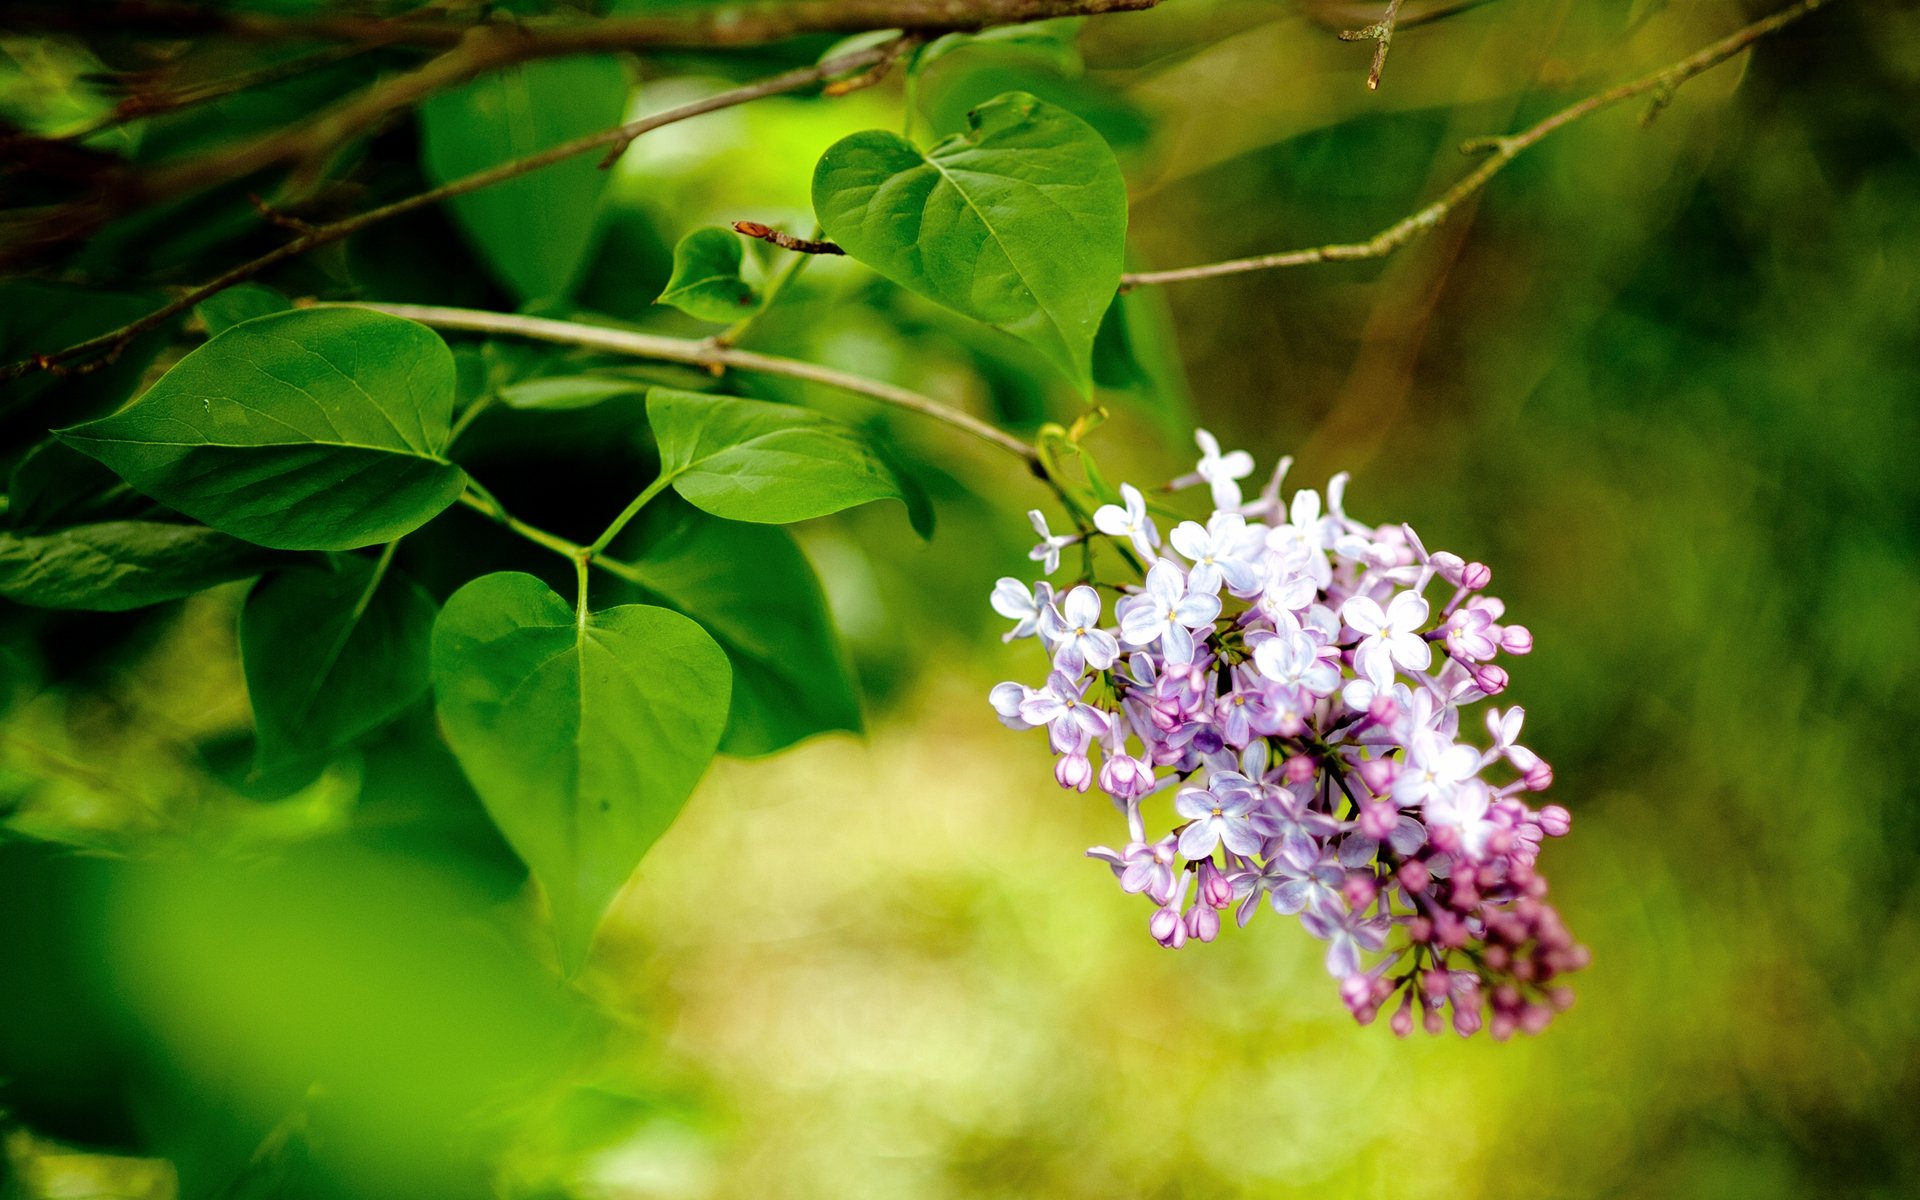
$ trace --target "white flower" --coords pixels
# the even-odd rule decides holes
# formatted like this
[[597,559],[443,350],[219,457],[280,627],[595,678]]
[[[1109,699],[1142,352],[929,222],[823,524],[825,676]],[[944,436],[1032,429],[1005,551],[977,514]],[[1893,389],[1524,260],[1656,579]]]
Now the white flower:
[[1183,522],[1172,531],[1170,540],[1177,551],[1195,564],[1188,576],[1188,588],[1193,591],[1217,595],[1223,583],[1237,594],[1252,593],[1260,578],[1246,543],[1246,521],[1236,513],[1217,512],[1204,527],[1193,521]]
[[1406,766],[1395,779],[1392,794],[1393,803],[1402,807],[1419,805],[1431,813],[1432,805],[1451,796],[1476,775],[1481,765],[1480,755],[1472,746],[1459,744],[1432,730],[1421,729],[1415,732],[1408,743]]
[[1050,606],[1042,610],[1037,628],[1052,649],[1056,668],[1071,677],[1077,677],[1086,667],[1103,671],[1111,666],[1119,654],[1119,646],[1113,636],[1097,627],[1100,619],[1101,602],[1094,589],[1084,584],[1070,590],[1058,607]]
[[1320,588],[1325,589],[1332,580],[1331,564],[1327,557],[1329,531],[1327,522],[1321,515],[1320,497],[1316,491],[1301,489],[1294,494],[1286,523],[1272,528],[1266,535],[1267,546],[1287,567],[1309,574]]
[[1057,536],[1051,534],[1045,515],[1039,509],[1028,511],[1029,519],[1042,541],[1030,550],[1029,559],[1043,563],[1043,573],[1053,575],[1059,568],[1062,549],[1078,540],[1075,535]]
[[1355,663],[1383,654],[1402,670],[1423,671],[1431,664],[1431,647],[1417,632],[1428,621],[1429,607],[1424,598],[1414,592],[1404,591],[1394,596],[1384,610],[1375,600],[1364,596],[1350,598],[1342,607],[1341,619],[1364,637],[1355,651]]
[[1263,676],[1275,682],[1302,689],[1321,697],[1329,695],[1339,686],[1340,676],[1338,668],[1320,655],[1320,645],[1304,633],[1275,635],[1260,641],[1254,649],[1255,664]]
[[1189,590],[1188,583],[1178,565],[1169,560],[1159,559],[1149,571],[1144,592],[1127,598],[1118,607],[1121,636],[1129,645],[1144,646],[1160,641],[1168,663],[1185,664],[1193,661],[1195,645],[1191,630],[1211,625],[1220,612],[1220,602],[1217,596]]
[[1424,807],[1424,814],[1429,825],[1452,830],[1458,836],[1460,848],[1468,858],[1477,860],[1483,857],[1490,838],[1498,826],[1487,817],[1490,806],[1490,790],[1478,780],[1473,780],[1435,798]]
[[1003,635],[1003,643],[1033,635],[1037,630],[1041,613],[1052,603],[1053,593],[1051,585],[1044,581],[1037,582],[1031,591],[1016,578],[1003,577],[997,581],[990,598],[990,604],[997,613],[1016,622],[1015,627]]
[[1217,439],[1205,429],[1195,429],[1195,440],[1202,453],[1196,469],[1198,475],[1210,485],[1215,508],[1222,510],[1238,509],[1242,502],[1242,491],[1237,481],[1246,478],[1254,471],[1255,463],[1247,452],[1238,450],[1222,455]]
[[1120,491],[1125,506],[1104,505],[1094,513],[1095,527],[1109,536],[1129,538],[1135,548],[1143,558],[1155,557],[1159,540],[1159,533],[1147,511],[1143,496],[1132,484],[1121,484]]

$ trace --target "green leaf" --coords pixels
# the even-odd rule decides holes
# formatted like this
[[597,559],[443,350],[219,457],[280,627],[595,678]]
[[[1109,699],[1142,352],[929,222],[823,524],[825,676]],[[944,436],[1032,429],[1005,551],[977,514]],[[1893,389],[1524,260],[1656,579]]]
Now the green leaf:
[[304,757],[325,755],[388,723],[427,690],[430,634],[436,611],[431,597],[380,559],[343,555],[275,572],[250,592],[240,619],[240,654],[256,722],[258,761],[263,768]]
[[291,306],[286,297],[274,289],[258,284],[244,283],[210,296],[195,307],[194,312],[206,327],[209,336],[215,336],[236,325],[257,317],[288,310]]
[[450,597],[432,632],[432,668],[438,709],[448,740],[492,818],[549,895],[562,961],[570,971],[583,961],[602,912],[648,849],[674,819],[717,748],[728,714],[731,680],[726,654],[698,624],[665,608],[623,605],[578,618],[575,609],[534,576],[503,571],[474,580]]
[[895,499],[906,505],[915,530],[927,536],[932,517],[919,493],[853,428],[814,411],[795,406],[654,387],[647,396],[648,417],[660,450],[661,473],[681,496],[705,512],[731,520],[775,524],[806,520],[876,500]]
[[[620,61],[611,57],[578,57],[535,62],[488,74],[468,85],[432,97],[420,106],[425,173],[438,185],[606,129],[622,119],[630,87]],[[454,198],[450,203],[461,228],[498,277],[525,302],[564,296],[580,276],[594,239],[597,204],[609,178],[592,152]]]
[[589,376],[560,376],[532,380],[503,387],[498,394],[502,403],[515,409],[548,411],[571,410],[594,406],[606,400],[647,390],[648,384],[637,380]]
[[754,312],[761,304],[760,294],[740,276],[743,254],[740,235],[719,227],[706,227],[689,232],[675,247],[673,273],[658,301],[702,320],[717,323],[731,323]]
[[180,598],[218,584],[253,575],[275,564],[279,555],[202,526],[151,521],[108,521],[38,534],[0,532],[0,597],[36,607],[119,612]]
[[815,169],[812,198],[823,229],[847,252],[895,282],[1033,344],[1085,392],[1091,390],[1091,350],[1098,326],[1120,283],[1127,219],[1125,184],[1112,152],[1096,132],[1078,117],[1024,93],[1007,93],[972,112],[969,131],[944,140],[925,153],[893,133],[875,130],[855,134],[830,147]]
[[286,549],[348,549],[392,540],[426,522],[452,502],[464,486],[465,473],[444,458],[454,387],[453,360],[440,338],[418,323],[364,310],[315,308],[265,316],[230,329],[188,355],[134,403],[110,417],[56,432],[65,443],[103,462],[139,491],[208,525],[259,544]]
[[[734,672],[731,713],[721,751],[742,757],[770,754],[820,732],[863,730],[862,716],[852,674],[815,573],[791,535],[780,528],[715,519],[678,500],[665,498],[650,507],[615,552],[637,567],[647,595],[698,620],[726,651]],[[625,546],[642,546],[637,555]]]

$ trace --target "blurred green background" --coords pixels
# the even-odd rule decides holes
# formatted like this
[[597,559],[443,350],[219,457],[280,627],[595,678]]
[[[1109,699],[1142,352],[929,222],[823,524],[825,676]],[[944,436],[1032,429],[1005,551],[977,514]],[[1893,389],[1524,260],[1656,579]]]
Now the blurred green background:
[[[1348,510],[1493,565],[1496,591],[1537,639],[1510,689],[1575,825],[1544,857],[1560,911],[1595,952],[1575,1009],[1536,1041],[1408,1040],[1351,1024],[1304,933],[1273,919],[1170,955],[1145,935],[1148,910],[1080,852],[1124,835],[1105,802],[1056,790],[1041,739],[1000,730],[983,699],[993,681],[1039,676],[1031,645],[1004,648],[984,599],[996,575],[1023,573],[1035,484],[986,452],[823,391],[761,386],[886,428],[938,498],[941,530],[922,546],[893,513],[863,513],[802,531],[861,670],[872,731],[716,768],[630,885],[580,989],[558,984],[530,952],[540,920],[515,871],[435,755],[429,712],[325,774],[265,796],[215,783],[249,719],[231,639],[242,585],[107,622],[8,612],[0,780],[16,839],[0,848],[0,1044],[11,1196],[536,1195],[593,1197],[1896,1196],[1920,1194],[1920,820],[1913,783],[1920,602],[1920,14],[1905,4],[1844,1],[1684,88],[1648,128],[1625,106],[1574,125],[1520,160],[1435,235],[1384,262],[1300,268],[1134,294],[1138,374],[1100,397],[1116,415],[1091,441],[1109,476],[1153,484],[1188,468],[1191,418],[1262,459],[1296,454],[1295,484],[1353,470]],[[1372,16],[1367,4],[1176,0],[1086,26],[1083,71],[1044,56],[964,51],[929,71],[918,102],[934,130],[1009,86],[1036,91],[1095,122],[1128,168],[1138,262],[1162,267],[1371,235],[1468,169],[1457,147],[1681,56],[1769,9],[1733,0],[1502,0],[1398,36],[1379,93],[1362,85],[1369,51],[1331,36]],[[687,320],[649,308],[685,230],[744,217],[802,230],[812,161],[845,132],[899,125],[898,80],[842,99],[775,99],[668,128],[637,143],[610,184],[581,307],[685,333]],[[821,260],[756,330],[754,345],[913,385],[1025,429],[1074,405],[1032,359],[839,261]],[[378,231],[272,281],[284,289],[503,306],[441,214]],[[478,423],[477,446],[542,440],[552,471],[496,490],[562,531],[595,485],[556,482],[620,417],[598,410]],[[0,38],[0,100],[13,120],[49,131],[99,112],[76,41]],[[168,282],[233,259],[245,209],[204,204],[197,224],[97,241],[94,278]],[[650,61],[634,104],[656,110],[775,64]],[[417,158],[406,128],[365,153]],[[46,328],[16,296],[0,321]]]

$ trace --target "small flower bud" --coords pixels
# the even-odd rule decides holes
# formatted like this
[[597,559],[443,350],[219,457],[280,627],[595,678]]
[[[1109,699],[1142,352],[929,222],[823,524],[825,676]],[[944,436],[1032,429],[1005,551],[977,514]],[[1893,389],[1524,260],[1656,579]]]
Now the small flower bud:
[[1463,567],[1459,581],[1459,585],[1473,591],[1480,591],[1491,584],[1491,570],[1488,565],[1478,562],[1469,562]]
[[1232,905],[1234,899],[1233,886],[1209,858],[1201,864],[1199,871],[1201,898],[1204,904],[1215,909],[1224,909]]
[[1409,989],[1398,1008],[1390,1019],[1389,1026],[1396,1037],[1405,1038],[1411,1033],[1413,1022],[1411,1007],[1414,993]]
[[1480,664],[1470,668],[1471,675],[1477,687],[1489,697],[1498,695],[1505,691],[1509,684],[1510,678],[1507,672],[1499,666],[1490,664]]
[[1304,784],[1312,782],[1319,770],[1319,765],[1314,756],[1303,754],[1288,757],[1284,764],[1285,779],[1291,784]]
[[1055,778],[1061,788],[1086,792],[1090,786],[1094,775],[1089,759],[1082,754],[1069,754],[1060,758],[1055,767]]
[[1542,831],[1549,837],[1564,837],[1570,832],[1571,813],[1560,805],[1547,805],[1538,812],[1537,821]]
[[1348,874],[1342,885],[1341,892],[1349,907],[1356,912],[1360,912],[1372,906],[1377,897],[1378,889],[1374,877],[1370,874],[1358,872]]
[[1408,892],[1417,894],[1426,892],[1431,883],[1431,874],[1426,865],[1418,860],[1408,860],[1398,868],[1396,875],[1400,883]]
[[1358,772],[1362,781],[1368,789],[1377,795],[1382,795],[1390,791],[1401,767],[1396,759],[1374,758],[1361,763]]
[[1526,627],[1518,625],[1508,625],[1503,627],[1500,636],[1501,647],[1508,653],[1519,656],[1523,656],[1529,653],[1533,647],[1533,637]]
[[1209,943],[1217,937],[1220,927],[1218,910],[1205,902],[1193,904],[1187,915],[1185,923],[1187,934],[1202,943]]

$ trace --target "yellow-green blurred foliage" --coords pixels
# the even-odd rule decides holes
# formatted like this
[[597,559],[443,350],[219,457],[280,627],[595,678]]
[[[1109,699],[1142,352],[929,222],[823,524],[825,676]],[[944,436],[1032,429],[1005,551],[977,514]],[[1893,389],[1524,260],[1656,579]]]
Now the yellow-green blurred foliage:
[[[200,795],[171,744],[245,732],[245,703],[231,659],[232,588],[141,626],[142,653],[12,714],[0,766],[20,777],[26,828],[165,831],[171,860],[36,892],[48,863],[21,851],[4,898],[22,938],[69,962],[5,981],[16,1052],[65,1019],[98,1021],[86,1062],[39,1064],[84,1106],[90,1079],[132,1079],[135,1110],[94,1124],[167,1127],[188,1195],[197,1160],[256,1162],[232,1194],[265,1195],[298,1154],[329,1155],[342,1194],[506,1194],[804,1198],[1368,1196],[1894,1197],[1920,1190],[1920,826],[1914,785],[1920,584],[1920,20],[1907,5],[1860,2],[1832,9],[1686,86],[1646,129],[1626,107],[1577,123],[1517,163],[1429,238],[1389,261],[1246,275],[1165,292],[1198,420],[1264,461],[1294,453],[1298,485],[1350,468],[1349,510],[1493,565],[1494,589],[1537,639],[1511,689],[1575,825],[1543,858],[1559,909],[1595,954],[1574,1009],[1537,1040],[1395,1039],[1347,1018],[1309,937],[1268,913],[1210,945],[1166,953],[1146,936],[1147,909],[1080,852],[1125,835],[1107,803],[1054,788],[1042,737],[1001,730],[984,703],[992,682],[1040,675],[1030,644],[1003,647],[984,599],[995,576],[1026,571],[1024,510],[1044,498],[1013,466],[902,417],[885,423],[940,499],[941,531],[924,547],[879,513],[805,531],[868,686],[873,733],[716,768],[621,900],[579,991],[545,972],[538,910],[469,812],[437,846],[379,833],[423,801],[394,755],[269,803]],[[959,54],[924,83],[922,106],[935,129],[1009,85],[1056,97],[1097,121],[1128,166],[1140,259],[1165,266],[1371,235],[1470,168],[1456,148],[1692,50],[1768,7],[1729,0],[1502,0],[1398,36],[1378,94],[1362,86],[1368,50],[1330,37],[1374,5],[1176,0],[1088,25],[1088,73]],[[807,225],[805,180],[820,149],[851,129],[898,124],[898,83],[838,101],[772,100],[646,138],[620,170],[590,305],[638,319],[681,232],[736,216]],[[918,386],[1019,425],[1072,407],[1019,352],[882,288],[852,263],[822,261],[755,331],[762,346]],[[1117,417],[1091,441],[1109,475],[1154,484],[1187,468],[1191,452],[1137,396],[1108,395]],[[53,1143],[14,1143],[21,1195],[52,1191]],[[164,1195],[152,1162],[130,1160],[121,1195]],[[771,389],[880,423],[882,416],[823,391]],[[636,102],[662,108],[706,86],[678,77]],[[485,1140],[490,1175],[473,1178],[461,1138]],[[69,977],[89,979],[85,1013],[62,1002]],[[316,850],[317,833],[372,833]]]

